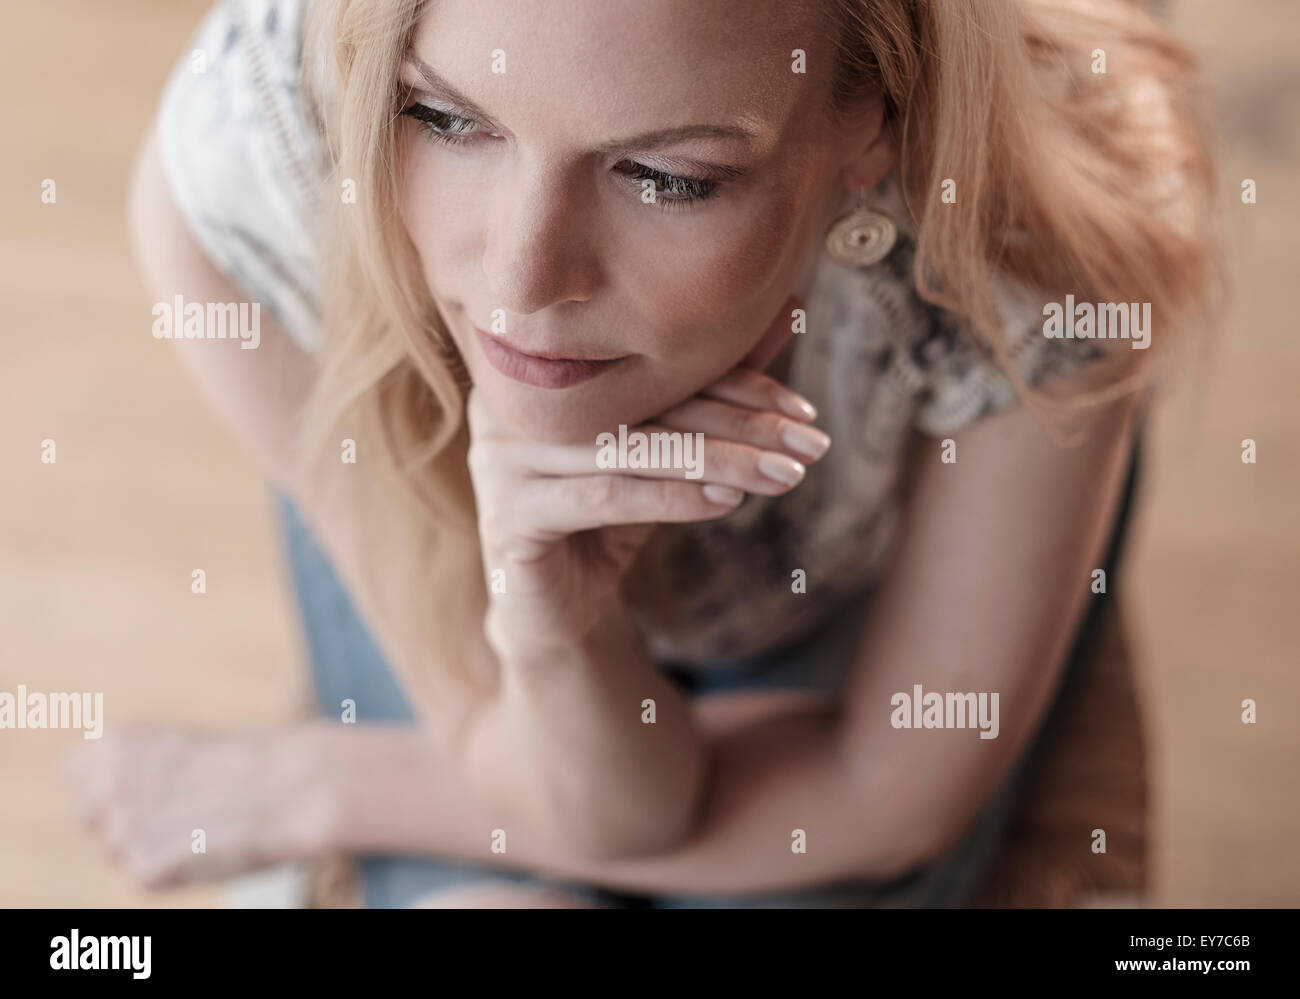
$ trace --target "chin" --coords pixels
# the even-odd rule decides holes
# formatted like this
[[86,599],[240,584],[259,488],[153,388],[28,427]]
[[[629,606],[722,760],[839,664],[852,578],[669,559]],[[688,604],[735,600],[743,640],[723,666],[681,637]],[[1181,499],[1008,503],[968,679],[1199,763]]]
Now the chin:
[[636,425],[667,408],[670,403],[660,404],[652,392],[629,385],[623,380],[602,385],[600,376],[589,383],[564,389],[543,389],[516,383],[493,373],[479,385],[484,393],[484,400],[496,417],[521,437],[544,443],[594,446],[601,432],[617,432],[619,424]]

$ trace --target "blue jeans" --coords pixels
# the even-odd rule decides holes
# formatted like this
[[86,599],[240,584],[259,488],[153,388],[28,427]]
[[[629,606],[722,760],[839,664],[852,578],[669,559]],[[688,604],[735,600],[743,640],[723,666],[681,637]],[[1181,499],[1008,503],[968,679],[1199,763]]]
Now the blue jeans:
[[[788,908],[963,907],[970,904],[1015,812],[1026,776],[1055,717],[1069,707],[1070,695],[1090,657],[1093,643],[1113,596],[1094,596],[1051,707],[1013,770],[971,824],[963,840],[945,856],[902,877],[886,882],[846,881],[802,890],[736,898],[639,896],[512,871],[417,856],[368,856],[357,858],[365,906],[371,908],[406,907],[427,893],[489,881],[558,885],[606,906],[664,908]],[[408,702],[327,559],[287,497],[277,495],[286,548],[310,653],[315,691],[323,716],[337,718],[341,700],[354,699],[358,723],[414,724],[416,720]],[[870,592],[846,606],[810,637],[794,645],[745,660],[720,661],[688,670],[664,665],[691,698],[726,691],[761,689],[838,690],[850,666]],[[1120,557],[1138,472],[1138,453],[1135,448],[1105,566],[1111,580]]]

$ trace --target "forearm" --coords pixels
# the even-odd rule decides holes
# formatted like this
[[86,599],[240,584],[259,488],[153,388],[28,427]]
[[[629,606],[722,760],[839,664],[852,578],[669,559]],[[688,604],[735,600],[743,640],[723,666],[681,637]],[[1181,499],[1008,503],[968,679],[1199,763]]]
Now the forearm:
[[[343,812],[351,817],[335,848],[417,853],[461,862],[533,872],[635,893],[732,896],[801,889],[841,879],[881,879],[898,875],[920,860],[925,838],[890,815],[889,802],[870,810],[862,808],[839,757],[834,716],[826,711],[810,711],[767,719],[736,733],[708,737],[711,775],[701,821],[685,842],[653,856],[616,859],[586,859],[527,825],[510,820],[500,808],[482,802],[461,777],[438,760],[416,729],[393,736],[407,741],[402,752],[396,742],[370,744],[374,760],[358,768],[385,777],[356,785]],[[505,830],[505,852],[493,852],[493,832]],[[800,829],[807,852],[794,851]],[[898,760],[881,759],[880,768],[897,768]]]
[[589,640],[561,649],[516,648],[500,656],[499,686],[494,699],[477,714],[465,742],[463,769],[469,784],[487,801],[501,806],[503,815],[586,857],[621,857],[661,851],[685,838],[698,816],[706,772],[705,746],[681,692],[646,656],[628,618],[613,613]]

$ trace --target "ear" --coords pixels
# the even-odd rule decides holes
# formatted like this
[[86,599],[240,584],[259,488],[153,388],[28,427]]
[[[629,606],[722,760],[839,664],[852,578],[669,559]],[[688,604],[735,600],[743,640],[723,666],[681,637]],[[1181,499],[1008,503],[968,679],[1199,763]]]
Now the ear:
[[850,157],[843,170],[842,179],[846,188],[854,191],[864,188],[869,190],[877,185],[894,165],[897,159],[897,147],[892,124],[885,121],[885,106],[883,96],[877,95],[871,101],[860,117],[855,120],[850,138]]

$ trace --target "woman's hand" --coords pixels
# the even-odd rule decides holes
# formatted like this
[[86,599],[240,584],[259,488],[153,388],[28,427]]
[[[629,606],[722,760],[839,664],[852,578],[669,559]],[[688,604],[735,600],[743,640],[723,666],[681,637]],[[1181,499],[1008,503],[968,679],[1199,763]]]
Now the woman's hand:
[[329,846],[338,816],[330,733],[311,725],[224,735],[208,735],[170,728],[134,725],[105,734],[101,740],[80,746],[67,765],[80,818],[97,834],[112,858],[140,883],[152,888],[224,877],[284,860],[314,856]]
[[750,354],[717,382],[653,420],[627,432],[704,434],[700,478],[687,479],[683,469],[599,469],[596,445],[552,445],[521,439],[492,417],[478,392],[467,399],[470,435],[469,466],[477,501],[481,547],[491,598],[485,634],[499,656],[521,648],[567,648],[591,633],[617,596],[619,581],[657,524],[699,521],[725,516],[737,507],[746,492],[780,496],[804,478],[804,463],[819,459],[830,444],[828,436],[808,424],[816,412],[807,401],[762,372],[791,336],[789,310],[800,304],[792,298]]

